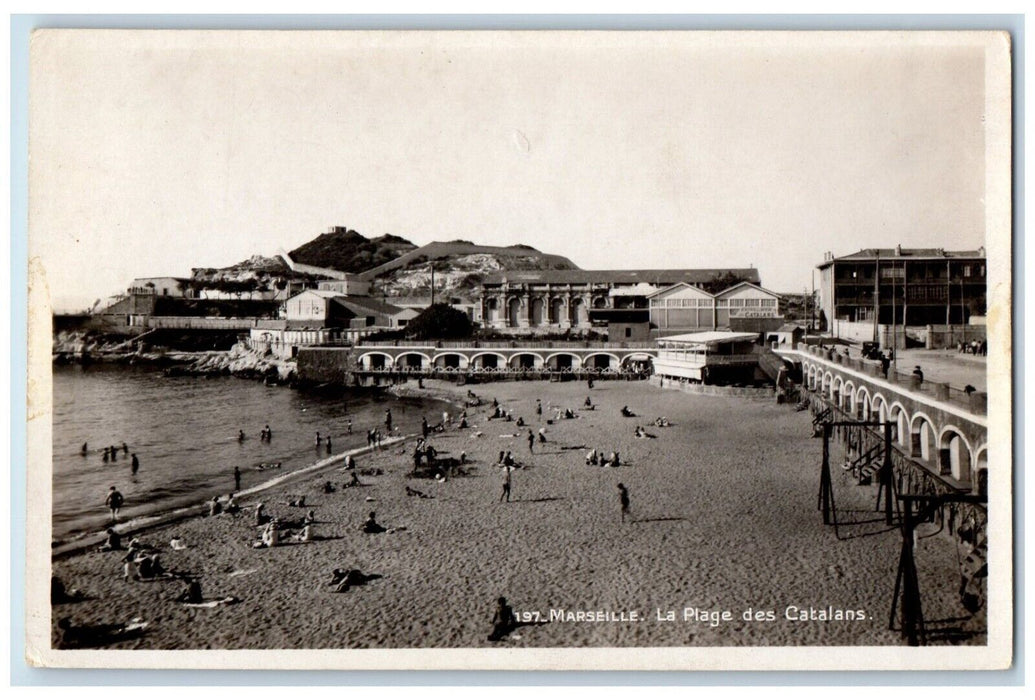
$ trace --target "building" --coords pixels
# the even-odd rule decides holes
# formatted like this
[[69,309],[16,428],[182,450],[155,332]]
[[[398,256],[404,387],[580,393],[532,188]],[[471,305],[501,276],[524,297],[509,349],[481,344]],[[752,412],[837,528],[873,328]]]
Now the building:
[[288,299],[285,305],[285,317],[288,329],[311,328],[377,328],[392,330],[404,327],[408,321],[418,315],[414,309],[405,309],[367,297],[356,297],[346,296],[334,291],[308,289]]
[[147,277],[145,278],[137,278],[133,280],[129,289],[127,290],[129,294],[136,294],[182,298],[191,297],[190,285],[192,281],[188,278],[170,277]]
[[739,319],[780,319],[780,296],[751,282],[743,282],[734,285],[716,294],[711,294],[696,286],[681,282],[648,295],[649,313],[651,326],[659,336],[674,333],[728,329]]
[[355,275],[347,273],[341,273],[344,275],[342,279],[320,280],[318,283],[318,290],[333,291],[343,295],[364,297],[369,295],[370,288],[371,284],[368,280],[362,279]]
[[573,329],[588,329],[594,326],[604,327],[612,322],[627,327],[642,328],[642,324],[649,322],[647,296],[657,291],[681,283],[691,287],[700,287],[714,283],[725,276],[732,275],[755,284],[761,283],[756,268],[739,269],[617,270],[555,270],[501,271],[485,275],[479,288],[474,321],[488,328],[546,332]]
[[658,355],[653,364],[655,376],[675,381],[713,384],[730,383],[753,383],[756,379],[759,356],[757,342],[758,334],[721,331],[709,331],[667,337],[658,339]]
[[834,258],[829,252],[820,266],[820,309],[830,331],[843,336],[851,327],[839,328],[843,324],[863,324],[863,337],[867,326],[872,330],[876,325],[923,326],[941,324],[968,324],[972,316],[984,315],[986,302],[986,258],[984,247],[971,251],[949,251],[942,249],[909,249],[897,248],[865,249],[849,255]]

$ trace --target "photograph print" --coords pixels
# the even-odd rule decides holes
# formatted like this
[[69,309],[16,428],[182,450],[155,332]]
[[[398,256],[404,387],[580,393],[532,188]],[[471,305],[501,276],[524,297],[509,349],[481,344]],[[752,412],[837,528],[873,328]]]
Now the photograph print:
[[29,96],[29,325],[27,655],[31,665],[80,668],[563,669],[1004,669],[1012,665],[1011,42],[1007,32],[153,31],[44,29],[32,33]]

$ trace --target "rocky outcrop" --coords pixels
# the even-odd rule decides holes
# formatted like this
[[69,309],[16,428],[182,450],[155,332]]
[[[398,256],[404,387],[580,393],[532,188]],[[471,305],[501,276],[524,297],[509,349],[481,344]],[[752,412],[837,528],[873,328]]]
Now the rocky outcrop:
[[229,352],[211,353],[197,359],[189,365],[168,370],[166,374],[179,374],[208,376],[229,375],[278,383],[288,383],[296,377],[296,363],[291,360],[280,360],[270,353],[252,350],[242,343],[237,343]]

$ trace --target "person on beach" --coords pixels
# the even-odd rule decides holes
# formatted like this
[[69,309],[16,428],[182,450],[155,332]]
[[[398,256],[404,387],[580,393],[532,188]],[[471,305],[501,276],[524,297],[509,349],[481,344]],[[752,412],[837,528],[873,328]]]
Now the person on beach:
[[503,461],[504,466],[510,467],[514,466],[514,461],[511,452],[507,451],[505,454]]
[[536,399],[536,403],[535,412],[538,420],[542,415],[542,405],[540,399]]
[[330,436],[328,436],[326,440],[326,451],[328,455],[332,453],[332,441]]
[[335,489],[331,481],[326,481],[322,488],[323,493],[326,494],[334,493]]
[[510,467],[504,467],[504,478],[502,486],[502,490],[499,501],[503,503],[504,499],[509,503],[511,494],[511,471]]
[[85,457],[88,453],[88,443],[84,442],[81,448],[80,454]]
[[540,444],[545,444],[547,441],[545,433],[545,428],[540,428],[538,432],[538,436]]
[[497,607],[492,620],[493,629],[488,638],[489,641],[499,641],[507,636],[516,626],[517,621],[512,609],[508,604],[504,597],[499,597],[497,603]]
[[110,460],[110,449],[107,447],[104,448],[103,457],[103,462],[107,464]]
[[132,454],[131,469],[131,473],[134,477],[138,473],[140,465],[139,460],[135,452]]
[[386,532],[387,529],[376,522],[375,512],[370,512],[367,519],[361,528],[364,533],[369,534],[378,534]]
[[239,443],[243,442],[244,441],[246,437],[244,432],[242,431],[244,430],[239,430],[239,433],[237,438]]
[[920,366],[918,365],[913,369],[912,375],[918,379],[918,384],[922,386],[924,379],[924,374]]
[[498,459],[497,461],[497,465],[502,465],[504,462],[505,452],[501,450],[499,453]]
[[348,419],[346,423],[347,434],[351,435],[353,431],[352,420]]
[[260,502],[256,505],[255,512],[255,525],[260,526],[266,523],[266,516],[264,512],[264,504]]
[[344,463],[346,469],[351,470],[356,468],[356,462],[354,456],[350,454],[346,458]]
[[392,414],[390,409],[385,409],[385,421],[386,431],[390,434],[392,431]]
[[201,604],[203,601],[202,589],[199,579],[192,578],[188,580],[188,586],[175,600],[176,602],[192,604]]
[[528,432],[527,440],[529,448],[530,454],[533,453],[533,448],[535,441],[535,436],[531,429]]
[[118,460],[117,459],[118,451],[117,447],[113,446],[110,447],[111,457],[112,461]]
[[121,536],[112,528],[108,528],[106,531],[106,539],[99,549],[99,551],[117,551],[122,549]]
[[621,508],[621,522],[624,524],[630,505],[630,500],[628,490],[622,483],[618,483],[617,487],[619,491],[620,504]]
[[213,496],[208,505],[208,514],[210,517],[218,515],[222,513],[222,506],[219,501],[218,496]]
[[233,471],[233,475],[235,484],[235,492],[240,491],[241,485],[241,472],[239,466],[235,466]]
[[421,423],[421,430],[422,436],[425,440],[427,437],[429,432],[429,428],[428,423],[426,417],[422,416]]
[[224,507],[225,512],[235,516],[238,511],[239,513],[240,508],[236,502],[234,493],[229,493],[227,501]]
[[350,476],[350,481],[343,484],[343,488],[348,488],[360,486],[364,486],[360,480],[357,473],[353,471]]
[[56,576],[52,576],[51,583],[51,604],[59,604],[77,602],[85,598],[84,594],[77,589],[67,589],[62,580]]
[[592,408],[592,404],[591,400],[589,396],[587,396],[584,402],[584,407],[588,408]]
[[316,446],[320,446],[322,444],[323,440],[319,431],[317,431],[316,434],[315,442]]
[[124,503],[124,499],[122,495],[115,486],[111,486],[105,500],[106,506],[110,509],[111,517],[111,522],[117,522],[120,509]]
[[123,454],[129,454],[128,446],[126,442],[123,442],[122,445]]
[[596,450],[592,449],[586,456],[586,465],[597,466],[598,462],[598,455]]
[[270,427],[268,424],[265,426],[265,430],[266,438],[267,442],[271,441],[272,437],[272,432]]

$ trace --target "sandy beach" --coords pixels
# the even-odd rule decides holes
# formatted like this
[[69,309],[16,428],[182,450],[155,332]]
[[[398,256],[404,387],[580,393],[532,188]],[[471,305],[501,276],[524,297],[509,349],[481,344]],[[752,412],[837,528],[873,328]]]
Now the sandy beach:
[[[358,470],[381,469],[381,476],[361,476],[364,487],[341,489],[348,475],[334,468],[241,500],[241,514],[193,519],[144,533],[140,539],[161,549],[165,568],[200,575],[206,600],[234,596],[238,603],[191,609],[172,601],[186,586],[180,581],[141,582],[122,579],[122,553],[89,553],[55,560],[54,573],[89,597],[84,601],[54,606],[53,618],[69,617],[74,624],[106,624],[141,618],[149,623],[145,635],[115,643],[108,648],[199,649],[757,645],[899,645],[903,639],[887,625],[902,537],[873,514],[876,486],[858,486],[835,469],[835,490],[842,518],[858,522],[841,529],[840,540],[815,509],[822,441],[811,438],[810,415],[769,400],[688,395],[635,382],[599,382],[591,391],[582,383],[516,382],[457,387],[429,380],[423,392],[408,384],[406,393],[461,399],[472,389],[485,403],[469,411],[470,428],[433,434],[430,440],[441,456],[467,455],[471,474],[444,481],[410,478],[412,440],[358,459]],[[951,538],[938,535],[917,542],[917,564],[929,632],[939,619],[974,635],[949,640],[983,644],[983,612],[972,618],[959,605],[957,556]],[[260,500],[272,515],[298,521],[313,507],[321,540],[267,549],[252,548],[260,534],[250,509]],[[502,642],[487,641],[497,597],[503,595],[518,613],[539,614],[543,623],[521,626]],[[334,568],[353,568],[382,577],[338,594],[328,583]],[[511,450],[523,468],[513,470],[511,503],[498,503],[504,474],[495,464],[500,450]],[[585,453],[593,448],[622,455],[621,467],[586,466]],[[493,397],[529,427],[488,418]],[[370,510],[391,533],[365,535],[359,528]],[[621,523],[617,483],[628,486],[631,518]],[[528,449],[527,434],[542,427],[549,442]],[[579,418],[547,422],[558,407],[574,409]],[[175,534],[189,546],[180,552],[168,547]],[[645,425],[654,438],[635,438],[635,425]],[[305,494],[306,508],[288,506],[289,499]],[[673,424],[662,429],[650,423],[662,415]],[[853,615],[854,620],[805,619],[812,617]],[[579,611],[617,620],[587,621]],[[324,495],[321,486],[330,478],[337,491]],[[536,398],[543,402],[542,421],[534,413]],[[621,417],[620,407],[628,406],[637,417]],[[588,393],[596,409],[582,409]],[[408,486],[429,497],[406,495]]]

